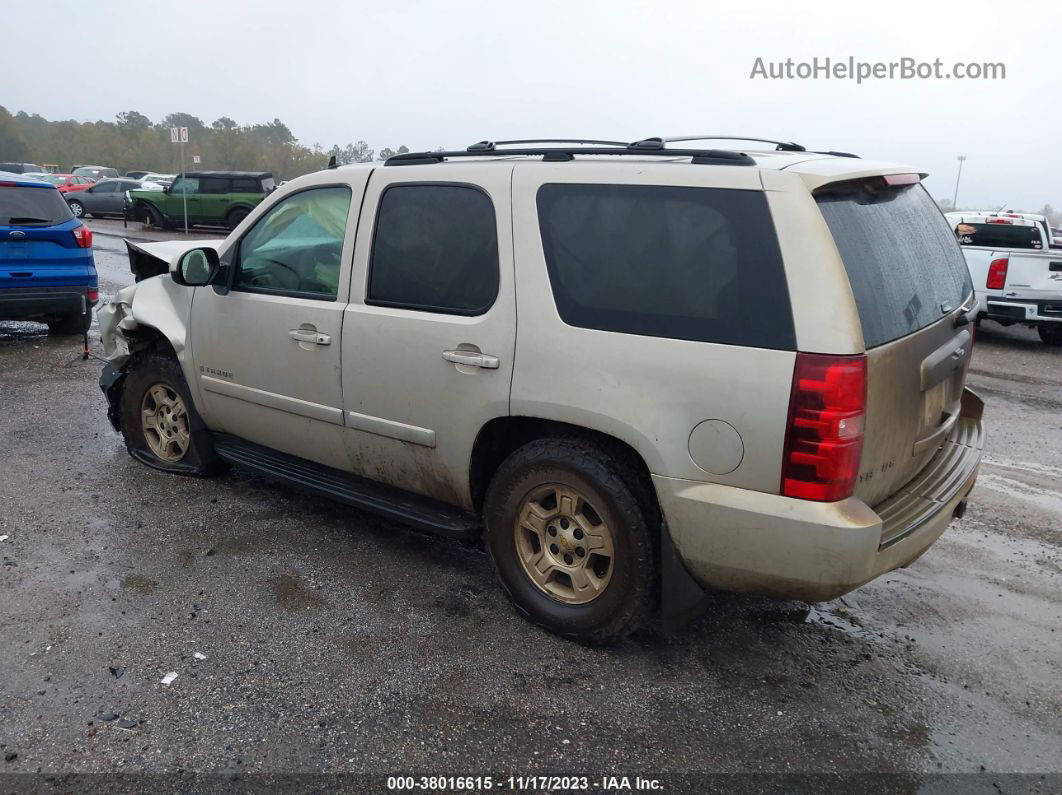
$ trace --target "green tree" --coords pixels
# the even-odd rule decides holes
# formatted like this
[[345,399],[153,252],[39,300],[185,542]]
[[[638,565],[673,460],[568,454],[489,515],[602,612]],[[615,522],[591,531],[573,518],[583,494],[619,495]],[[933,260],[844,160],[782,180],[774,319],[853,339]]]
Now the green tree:
[[14,118],[4,107],[0,105],[0,158],[17,162],[25,160],[29,154],[29,147],[20,133],[18,126]]

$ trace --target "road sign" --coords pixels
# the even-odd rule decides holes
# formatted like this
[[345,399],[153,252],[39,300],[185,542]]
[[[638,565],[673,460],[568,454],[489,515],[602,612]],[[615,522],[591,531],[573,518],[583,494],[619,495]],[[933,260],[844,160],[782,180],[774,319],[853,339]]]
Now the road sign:
[[[189,139],[188,131],[188,127],[170,127],[170,134],[171,142],[180,144],[182,202],[184,213],[184,226],[185,234],[188,234],[187,195],[184,191],[185,189],[185,149],[184,144],[188,143]],[[195,155],[193,160],[194,164],[199,162],[199,156]]]
[[193,159],[192,157],[193,164],[200,164],[201,160],[200,155],[193,155]]

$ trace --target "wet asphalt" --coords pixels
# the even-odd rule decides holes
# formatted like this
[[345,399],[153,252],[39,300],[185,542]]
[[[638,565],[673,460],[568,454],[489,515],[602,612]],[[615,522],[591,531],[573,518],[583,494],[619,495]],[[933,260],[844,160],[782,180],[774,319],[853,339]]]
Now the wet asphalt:
[[[585,774],[593,785],[604,775],[678,776],[714,773],[863,773],[913,791],[943,773],[968,775],[942,780],[962,790],[1042,786],[999,774],[1062,772],[1062,349],[1047,348],[1027,328],[980,326],[969,384],[985,398],[989,437],[984,466],[966,513],[922,559],[835,602],[817,605],[721,595],[710,598],[701,617],[674,636],[641,635],[611,649],[590,649],[551,636],[519,619],[496,586],[483,550],[433,538],[236,470],[211,481],[168,476],[131,460],[108,421],[97,381],[102,363],[81,360],[79,339],[48,336],[43,325],[0,322],[0,599],[0,787],[15,773],[164,773],[197,771],[244,777],[254,773],[457,774]],[[118,222],[93,222],[103,296],[131,282]],[[667,791],[693,791],[701,785],[673,785]],[[102,353],[94,325],[91,350]]]

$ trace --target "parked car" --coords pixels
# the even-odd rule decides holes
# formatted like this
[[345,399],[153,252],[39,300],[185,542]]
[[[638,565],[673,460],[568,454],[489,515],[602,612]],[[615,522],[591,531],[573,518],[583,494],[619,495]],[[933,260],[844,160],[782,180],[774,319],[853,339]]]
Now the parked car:
[[19,174],[32,173],[40,173],[44,172],[44,168],[38,164],[30,163],[16,163],[8,162],[6,163],[0,163],[0,172]]
[[73,216],[59,191],[54,185],[17,174],[0,172],[0,320],[33,320],[47,323],[51,332],[63,334],[83,333],[90,325],[92,307],[98,302],[98,281],[93,259],[91,231]]
[[66,198],[75,217],[99,216],[120,216],[124,214],[127,191],[141,190],[142,184],[137,180],[122,178],[114,179],[105,177],[86,189]]
[[978,300],[977,320],[989,319],[1005,326],[1020,323],[1035,328],[1044,344],[1062,345],[1062,252],[1052,248],[1049,227],[1037,216],[1029,219],[1018,214],[974,214],[957,212],[946,214],[965,255]]
[[71,171],[74,175],[91,177],[97,180],[104,178],[116,178],[120,176],[118,170],[110,167],[106,167],[89,165],[82,165],[80,166],[74,166]]
[[148,173],[139,178],[146,188],[155,185],[164,188],[170,187],[177,175],[170,174]]
[[127,171],[124,176],[128,178],[135,179],[142,179],[146,175],[152,173],[152,172],[140,170],[135,170],[131,171]]
[[518,151],[483,143],[462,151],[411,154],[302,176],[271,195],[223,241],[128,244],[137,281],[100,312],[109,416],[135,458],[160,470],[206,476],[227,461],[455,539],[484,538],[502,586],[522,614],[555,632],[587,642],[613,641],[672,607],[682,591],[704,587],[808,600],[831,599],[919,557],[964,510],[984,446],[981,400],[964,387],[972,350],[973,291],[960,248],[913,168],[813,152],[680,149],[652,139],[627,145],[580,147],[524,144]]
[[144,190],[130,192],[128,213],[133,218],[160,228],[182,225],[186,206],[190,225],[204,225],[223,226],[233,229],[276,187],[271,172],[219,171],[199,171],[177,176],[164,193]]
[[77,176],[71,174],[47,173],[25,174],[56,186],[60,193],[64,194],[82,191],[92,186],[96,182],[92,178]]

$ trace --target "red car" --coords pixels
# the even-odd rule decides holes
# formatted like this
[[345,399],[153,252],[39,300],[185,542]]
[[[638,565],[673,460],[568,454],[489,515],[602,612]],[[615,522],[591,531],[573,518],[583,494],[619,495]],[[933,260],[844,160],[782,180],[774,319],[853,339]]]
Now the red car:
[[91,178],[69,174],[47,173],[39,173],[41,174],[26,175],[52,184],[57,186],[59,192],[64,194],[84,190],[92,186],[96,182]]

